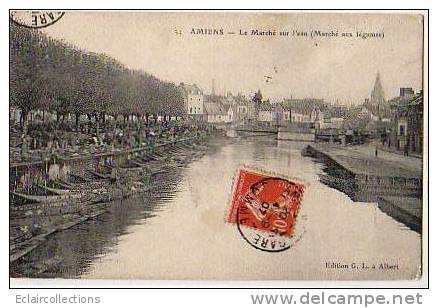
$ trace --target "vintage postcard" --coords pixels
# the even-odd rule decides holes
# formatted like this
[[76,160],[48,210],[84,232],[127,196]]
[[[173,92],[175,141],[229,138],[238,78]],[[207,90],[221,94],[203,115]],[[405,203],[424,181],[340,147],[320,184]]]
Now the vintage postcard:
[[417,281],[427,276],[428,159],[427,40],[427,16],[424,12],[296,11],[89,11],[11,10],[9,26],[10,82],[9,109],[9,272],[11,280],[56,278],[125,280],[320,281]]

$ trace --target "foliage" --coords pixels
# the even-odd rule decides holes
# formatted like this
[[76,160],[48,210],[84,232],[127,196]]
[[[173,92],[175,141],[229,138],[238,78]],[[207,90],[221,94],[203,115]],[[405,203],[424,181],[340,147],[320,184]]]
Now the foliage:
[[21,109],[25,115],[32,110],[44,109],[64,115],[70,113],[77,115],[87,114],[92,115],[102,114],[125,115],[181,115],[184,111],[182,94],[173,83],[164,82],[151,75],[141,71],[128,69],[114,59],[106,55],[83,51],[68,44],[51,38],[38,31],[17,26],[12,23],[10,29],[10,100],[11,104]]

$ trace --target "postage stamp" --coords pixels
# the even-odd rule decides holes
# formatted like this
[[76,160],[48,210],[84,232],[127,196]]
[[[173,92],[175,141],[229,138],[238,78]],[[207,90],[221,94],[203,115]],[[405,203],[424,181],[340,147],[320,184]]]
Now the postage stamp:
[[232,203],[226,219],[230,223],[236,224],[240,234],[249,244],[258,249],[271,252],[278,252],[283,251],[289,248],[301,238],[304,232],[304,228],[297,229],[297,220],[305,187],[304,184],[296,180],[292,180],[258,171],[243,168],[238,171],[233,189]]

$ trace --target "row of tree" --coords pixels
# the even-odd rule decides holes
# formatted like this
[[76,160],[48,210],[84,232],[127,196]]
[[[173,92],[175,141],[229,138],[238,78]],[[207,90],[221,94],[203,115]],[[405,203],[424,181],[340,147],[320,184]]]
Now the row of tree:
[[128,117],[134,115],[148,119],[152,114],[155,118],[159,115],[166,116],[181,116],[184,112],[183,95],[179,88],[172,83],[162,81],[153,76],[142,71],[128,69],[114,59],[105,55],[82,51],[66,43],[52,38],[38,31],[18,26],[12,23],[10,29],[10,103],[21,110],[22,118],[22,123],[26,122],[29,113],[33,110],[56,112],[61,121],[68,114],[76,116],[76,126],[81,115],[87,115],[90,120],[93,116],[100,121],[104,121],[106,114]]

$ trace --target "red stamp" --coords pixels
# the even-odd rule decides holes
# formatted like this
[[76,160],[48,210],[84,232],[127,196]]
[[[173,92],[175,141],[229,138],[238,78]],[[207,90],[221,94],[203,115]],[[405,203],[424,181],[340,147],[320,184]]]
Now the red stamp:
[[279,177],[275,177],[257,172],[246,170],[240,170],[235,183],[232,199],[232,206],[227,217],[227,222],[237,224],[240,233],[250,244],[259,249],[269,251],[283,251],[291,246],[291,238],[295,236],[295,228],[298,214],[305,186],[297,181],[290,180]]

